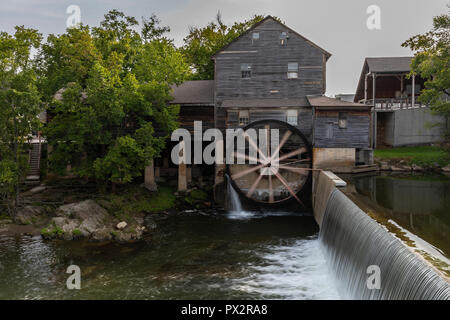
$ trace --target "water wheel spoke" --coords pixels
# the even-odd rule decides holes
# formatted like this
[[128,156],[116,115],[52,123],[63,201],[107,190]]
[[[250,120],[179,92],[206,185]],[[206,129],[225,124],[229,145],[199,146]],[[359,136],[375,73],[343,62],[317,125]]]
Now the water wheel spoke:
[[304,187],[312,171],[311,156],[306,138],[298,129],[278,120],[259,120],[248,125],[239,134],[244,134],[244,139],[240,138],[245,141],[244,148],[236,148],[232,154],[235,164],[227,164],[227,170],[232,180],[241,194],[245,197],[260,203],[273,204],[295,198],[300,205],[304,206],[298,195]]
[[[267,157],[263,153],[256,143],[255,142],[249,135],[245,134],[245,137],[248,141],[251,146],[256,149],[259,154],[263,160],[264,161],[267,161]],[[261,162],[263,162],[262,161],[258,161]]]
[[[282,161],[289,158],[305,152],[307,151],[306,148],[302,147],[300,148],[295,150],[284,155],[280,157],[279,157],[278,161]],[[302,159],[304,160],[308,160],[309,162],[309,159]]]
[[247,193],[247,197],[249,197],[250,198],[254,192],[257,186],[261,180],[263,176],[261,175],[258,176],[258,177],[252,185],[248,192]]
[[296,194],[292,189],[284,178],[277,172],[276,171],[275,175],[280,181],[287,189],[292,196],[303,206],[303,205],[302,201],[298,198]]
[[278,168],[290,171],[296,173],[306,176],[309,174],[309,170],[305,168],[297,167],[293,167],[285,165],[282,165]]
[[262,164],[255,166],[251,168],[247,169],[237,173],[233,174],[231,177],[233,180],[238,179],[242,177],[258,170],[265,166],[263,165],[265,164]]
[[271,160],[278,154],[281,149],[287,141],[291,135],[292,133],[289,129],[288,132],[287,130],[283,136],[283,137],[278,146],[272,154],[271,156]]

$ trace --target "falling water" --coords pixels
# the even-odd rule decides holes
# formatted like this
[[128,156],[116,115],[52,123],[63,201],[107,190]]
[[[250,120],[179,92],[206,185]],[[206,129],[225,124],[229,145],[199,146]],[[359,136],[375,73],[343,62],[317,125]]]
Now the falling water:
[[229,176],[227,176],[227,182],[228,180],[227,189],[227,207],[228,211],[233,212],[241,212],[243,211],[239,196],[238,194],[232,185]]
[[[450,299],[450,284],[442,277],[424,260],[412,251],[360,209],[339,190],[334,189],[328,199],[320,231],[320,239],[330,266],[338,282],[340,294],[346,298],[369,299]],[[367,268],[372,265],[380,267],[381,282],[380,289],[368,289],[367,279],[373,272],[368,273]]]

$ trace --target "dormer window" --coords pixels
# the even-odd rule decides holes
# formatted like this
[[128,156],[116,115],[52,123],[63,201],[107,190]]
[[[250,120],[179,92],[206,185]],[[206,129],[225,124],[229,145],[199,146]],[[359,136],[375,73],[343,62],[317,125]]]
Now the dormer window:
[[288,62],[288,67],[287,78],[290,79],[297,79],[298,77],[298,63],[296,62],[290,62],[289,64]]
[[241,64],[241,78],[251,78],[251,65],[249,64]]
[[285,46],[287,45],[287,41],[288,37],[287,32],[281,32],[280,36],[279,40],[280,38],[280,44],[281,46]]

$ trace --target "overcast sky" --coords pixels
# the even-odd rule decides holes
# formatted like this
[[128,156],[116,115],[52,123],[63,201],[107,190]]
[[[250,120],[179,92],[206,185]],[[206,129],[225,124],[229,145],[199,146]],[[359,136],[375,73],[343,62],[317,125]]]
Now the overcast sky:
[[[413,35],[425,32],[432,28],[432,17],[446,12],[446,5],[450,0],[127,0],[0,0],[0,31],[12,32],[15,25],[23,25],[37,29],[45,35],[52,33],[63,33],[66,27],[66,21],[69,16],[66,12],[69,5],[79,5],[81,13],[81,22],[93,26],[98,24],[109,9],[117,9],[138,18],[156,13],[162,20],[163,24],[172,27],[171,36],[177,45],[182,44],[190,26],[202,26],[213,19],[219,10],[225,23],[229,23],[248,18],[254,14],[273,15],[282,19],[287,25],[332,54],[327,66],[327,95],[342,93],[355,93],[364,58],[368,56],[411,56],[411,51],[400,46],[403,41]],[[366,11],[370,5],[376,5],[380,8],[381,30],[369,30],[365,24],[369,16]]]

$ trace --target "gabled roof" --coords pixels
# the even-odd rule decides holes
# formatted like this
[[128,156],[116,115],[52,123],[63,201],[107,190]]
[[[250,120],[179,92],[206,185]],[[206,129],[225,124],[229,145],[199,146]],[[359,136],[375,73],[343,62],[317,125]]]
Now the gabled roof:
[[240,39],[245,35],[249,33],[253,30],[258,26],[270,19],[278,23],[287,29],[294,34],[300,37],[313,46],[317,48],[322,51],[325,55],[327,60],[331,57],[332,54],[320,47],[297,32],[274,18],[270,15],[268,15],[263,19],[255,24],[243,33],[238,37],[231,41],[231,42],[220,49],[212,56],[212,60],[213,59],[221,52],[227,48],[232,44],[236,42]]
[[384,73],[406,72],[410,72],[410,65],[413,57],[367,57],[366,60],[369,70],[369,72]]
[[184,81],[181,85],[177,86],[172,86],[173,91],[172,95],[174,98],[171,102],[172,104],[209,105],[214,105],[214,80],[193,80],[191,81]]
[[370,109],[370,106],[363,104],[345,101],[338,99],[328,97],[324,96],[306,96],[311,106],[321,109],[349,109],[355,110],[357,109],[361,110],[361,109],[365,110]]

